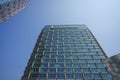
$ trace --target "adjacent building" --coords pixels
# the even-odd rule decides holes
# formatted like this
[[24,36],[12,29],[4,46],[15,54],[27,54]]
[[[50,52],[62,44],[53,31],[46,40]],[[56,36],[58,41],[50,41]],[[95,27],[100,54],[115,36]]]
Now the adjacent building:
[[39,36],[34,49],[28,63],[21,80],[112,80],[112,77],[108,70],[106,66],[103,62],[107,57],[106,55],[91,32],[90,31],[86,26],[87,25],[48,25],[44,27]]
[[120,53],[118,54],[113,56],[106,60],[105,61],[106,65],[107,63],[108,70],[111,74],[113,76],[113,80],[119,80],[120,78]]
[[24,9],[27,4],[28,4],[29,0],[0,0],[0,23],[4,22],[6,20],[12,16],[16,14],[22,10],[23,9]]

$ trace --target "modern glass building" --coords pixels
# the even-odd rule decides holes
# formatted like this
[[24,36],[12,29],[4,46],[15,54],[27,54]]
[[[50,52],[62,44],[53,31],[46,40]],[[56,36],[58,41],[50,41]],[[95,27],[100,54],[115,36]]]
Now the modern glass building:
[[20,11],[25,8],[25,7],[29,1],[30,0],[0,0],[0,23],[4,22],[6,20],[10,17],[16,14]]
[[120,78],[120,53],[118,54],[113,56],[105,60],[106,65],[107,63],[108,70],[111,74],[113,78],[113,80],[119,80]]
[[21,80],[112,80],[112,77],[107,70],[107,68],[105,64],[103,62],[107,57],[102,49],[98,43],[95,38],[90,31],[86,26],[87,25],[49,25],[45,26],[41,32],[34,49],[30,59]]

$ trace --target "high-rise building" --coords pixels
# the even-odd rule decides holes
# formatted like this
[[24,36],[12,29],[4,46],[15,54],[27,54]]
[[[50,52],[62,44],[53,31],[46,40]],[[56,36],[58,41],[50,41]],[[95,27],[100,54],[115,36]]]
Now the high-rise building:
[[81,24],[82,25],[49,25],[45,26],[41,32],[34,49],[30,59],[21,80],[112,80],[112,77],[107,70],[107,68],[103,61],[108,58],[91,32],[90,31],[86,26]]
[[4,22],[6,20],[10,17],[14,15],[20,11],[25,8],[25,7],[29,1],[30,0],[0,0],[0,23]]
[[106,65],[107,63],[108,70],[111,74],[113,78],[113,80],[119,80],[120,78],[120,53],[118,54],[113,56],[105,60]]

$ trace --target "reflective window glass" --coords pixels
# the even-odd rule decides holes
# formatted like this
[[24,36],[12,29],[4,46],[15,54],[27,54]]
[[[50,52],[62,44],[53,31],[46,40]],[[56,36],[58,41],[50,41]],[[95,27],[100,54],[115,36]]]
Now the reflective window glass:
[[91,79],[92,80],[93,78],[92,74],[88,73],[85,74],[85,79]]
[[82,74],[80,73],[75,73],[75,78],[79,79],[83,79]]
[[43,72],[45,73],[48,72],[48,68],[41,68],[40,72],[44,73]]
[[58,72],[60,73],[64,73],[65,69],[63,68],[58,68]]
[[64,79],[65,77],[64,73],[60,74],[62,73],[58,73],[57,76],[58,79]]
[[111,79],[113,77],[111,75],[107,73],[103,73],[102,75],[103,79]]
[[74,77],[74,75],[72,74],[66,74],[66,78],[71,79],[75,78]]
[[74,68],[74,72],[79,72],[80,74],[83,70],[80,68]]
[[56,74],[53,74],[49,73],[48,76],[48,78],[53,79],[57,78],[56,77]]
[[54,72],[55,73],[56,72],[56,68],[49,68],[49,72],[51,73]]
[[74,62],[73,67],[80,67],[80,64],[79,63],[75,63]]
[[72,67],[72,64],[70,63],[66,63],[66,67]]
[[96,79],[101,79],[100,75],[98,74],[100,73],[97,73],[93,74],[93,77]]
[[66,68],[66,72],[68,73],[73,72],[73,69],[71,68]]
[[46,74],[41,74],[38,76],[42,79],[43,77],[45,79],[46,78]]

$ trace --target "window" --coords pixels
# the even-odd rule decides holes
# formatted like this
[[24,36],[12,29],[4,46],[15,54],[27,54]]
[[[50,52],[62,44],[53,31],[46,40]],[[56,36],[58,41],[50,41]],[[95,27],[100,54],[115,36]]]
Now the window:
[[99,76],[99,72],[98,74],[96,73],[92,75],[94,76],[93,77],[96,79],[101,79],[100,74]]
[[49,59],[49,60],[51,63],[55,63],[56,61],[56,59]]
[[80,73],[75,73],[75,78],[79,79],[77,78],[82,79],[83,79],[82,74]]
[[80,64],[79,63],[75,63],[74,62],[73,67],[80,67]]
[[102,59],[105,59],[105,56],[98,56]]
[[57,76],[57,78],[62,79],[66,78],[65,77],[64,73],[62,74],[58,73]]
[[82,68],[88,68],[90,66],[86,63],[82,63]]
[[92,56],[89,55],[85,57],[87,57],[87,59],[92,59]]
[[81,73],[82,71],[82,69],[80,68],[74,68],[74,72],[76,72],[77,74],[77,72]]
[[46,63],[42,63],[41,66],[42,68],[47,67],[48,67],[48,64]]
[[71,63],[73,61],[70,59],[65,59],[64,61],[67,63]]
[[65,57],[62,55],[58,55],[58,59],[63,58]]
[[99,71],[103,73],[107,73],[107,70],[104,68],[100,68]]
[[65,72],[64,71],[64,68],[58,68],[58,72],[61,73]]
[[95,59],[100,59],[99,56],[95,55],[92,57]]
[[72,59],[78,59],[78,55],[74,55],[73,54]]
[[90,66],[88,67],[95,68],[96,68],[96,65],[93,63],[92,63],[88,65]]
[[48,78],[53,79],[57,78],[56,77],[56,74],[48,74]]
[[49,68],[49,72],[51,73],[55,73],[56,72],[56,68]]
[[79,59],[74,59],[73,62],[75,62],[79,63],[80,62]]
[[71,53],[67,51],[68,52],[64,51],[65,54],[67,55],[71,55]]
[[85,75],[85,79],[91,79],[92,80],[93,78],[92,74],[86,73]]
[[98,63],[102,63],[100,59],[95,59],[95,62]]
[[65,55],[66,59],[71,59],[71,55],[66,55],[66,57]]
[[82,56],[81,54],[80,59],[85,59],[86,58],[83,54]]
[[64,64],[62,63],[52,63],[51,62],[50,67],[54,67],[54,68],[58,67],[62,68],[60,67],[64,67]]
[[[50,46],[46,46],[46,49],[50,49],[52,47]],[[43,46],[43,48],[44,48],[44,47]]]
[[49,59],[43,59],[43,63],[48,63],[49,61]]
[[88,62],[84,59],[80,59],[79,61],[83,63],[87,63]]
[[98,52],[99,55],[103,55],[103,53],[102,52]]
[[94,60],[92,59],[88,59],[87,62],[90,63],[94,63]]
[[58,53],[54,51],[49,52],[53,55],[56,55]]
[[72,74],[66,74],[66,77],[69,79],[73,79],[74,77],[74,75]]
[[89,71],[90,73],[89,68],[84,68],[82,69],[84,73],[89,73]]
[[40,79],[43,78],[45,79],[46,78],[46,74],[41,74],[39,75]]
[[99,69],[95,68],[90,69],[92,70],[92,73],[99,73]]
[[56,57],[56,55],[51,55],[51,59],[55,59]]
[[102,74],[103,79],[111,79],[113,77],[109,74],[107,73],[103,73],[105,74]]
[[49,57],[50,56],[46,55],[41,58],[45,59],[49,59]]
[[44,73],[48,72],[48,68],[41,68],[40,72]]
[[63,60],[65,59],[58,59],[58,63],[59,61],[60,63],[65,61]]
[[63,55],[63,52],[58,52],[59,55]]
[[68,73],[73,72],[72,68],[66,68],[66,72]]
[[99,63],[97,65],[98,68],[105,68],[105,64]]
[[70,63],[66,63],[66,67],[72,67],[72,64]]

